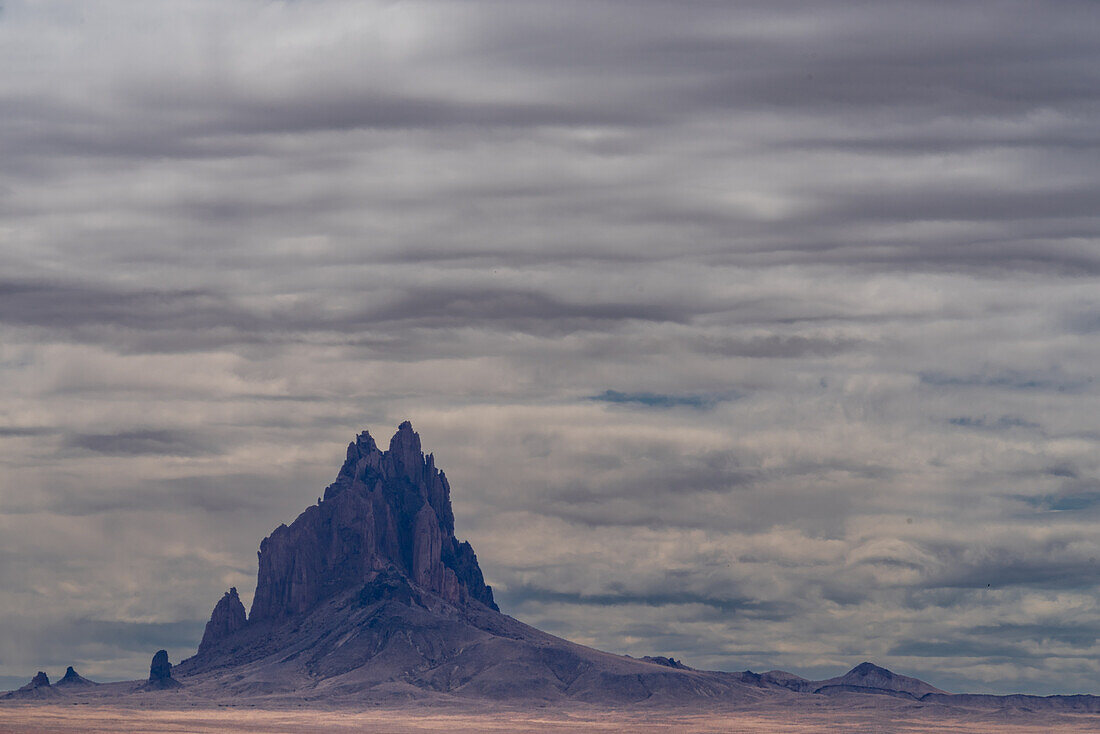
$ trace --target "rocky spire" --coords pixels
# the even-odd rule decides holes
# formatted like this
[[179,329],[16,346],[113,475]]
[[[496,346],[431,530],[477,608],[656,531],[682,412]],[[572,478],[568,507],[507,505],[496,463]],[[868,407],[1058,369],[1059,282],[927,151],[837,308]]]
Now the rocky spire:
[[38,671],[29,684],[24,687],[35,688],[41,688],[48,687],[51,685],[48,677],[46,673],[42,671]]
[[96,685],[96,683],[78,674],[72,666],[68,666],[64,675],[57,683],[58,686],[81,686]]
[[327,488],[322,501],[304,512],[289,526],[280,526],[260,545],[258,582],[248,622],[285,617],[301,613],[332,594],[379,578],[403,577],[416,588],[459,606],[477,602],[496,610],[491,589],[486,585],[471,545],[455,539],[448,478],[435,467],[433,456],[424,457],[419,436],[407,420],[399,426],[386,451],[380,451],[370,434],[364,431],[348,447],[346,459],[335,481]]
[[203,637],[198,649],[199,654],[204,652],[219,641],[247,625],[245,609],[238,595],[237,589],[233,587],[226,593],[216,605],[206,626]]

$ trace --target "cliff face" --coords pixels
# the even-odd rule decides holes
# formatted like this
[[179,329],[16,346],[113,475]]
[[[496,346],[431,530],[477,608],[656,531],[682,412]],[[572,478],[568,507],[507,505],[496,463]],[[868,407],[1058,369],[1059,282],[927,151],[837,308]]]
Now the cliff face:
[[260,544],[257,587],[248,621],[275,620],[299,614],[340,591],[395,574],[459,607],[475,601],[497,610],[490,587],[486,585],[470,544],[456,540],[447,479],[434,465],[434,457],[423,455],[419,437],[408,422],[403,422],[385,452],[380,450],[366,431],[349,445],[345,462],[334,482],[326,489],[323,500],[300,515],[290,526],[282,525]]

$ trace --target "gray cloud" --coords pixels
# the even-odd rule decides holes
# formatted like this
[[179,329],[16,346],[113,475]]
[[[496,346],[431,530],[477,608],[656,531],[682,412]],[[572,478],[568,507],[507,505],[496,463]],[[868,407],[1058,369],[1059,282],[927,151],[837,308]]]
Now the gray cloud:
[[105,2],[80,13],[16,0],[0,16],[0,407],[0,617],[0,682],[69,660],[54,638],[79,646],[81,672],[106,679],[143,675],[153,649],[170,644],[175,659],[195,646],[202,617],[230,584],[247,597],[258,540],[314,501],[334,475],[349,437],[411,419],[452,480],[459,535],[470,538],[507,611],[555,632],[628,654],[664,654],[723,669],[784,669],[825,678],[867,658],[945,685],[980,691],[1100,691],[1094,633],[1098,448],[1097,327],[1098,69],[1095,3],[817,3],[608,2],[204,3],[178,14],[170,5]]
[[114,433],[72,434],[65,437],[64,444],[67,448],[82,449],[96,453],[114,456],[158,455],[175,456],[192,456],[204,454],[217,453],[222,450],[207,438],[197,434],[175,430],[141,429]]
[[730,393],[722,394],[700,394],[672,395],[646,392],[626,393],[614,390],[606,390],[600,394],[591,396],[589,399],[613,404],[642,406],[647,408],[664,409],[679,407],[684,407],[700,409],[712,408],[719,403],[734,399],[738,396]]
[[1041,424],[1014,416],[1001,416],[994,418],[983,416],[977,417],[967,416],[951,417],[948,422],[955,426],[977,430],[985,430],[996,431],[1017,429],[1036,430],[1041,429]]
[[[409,293],[387,298],[366,292],[350,312],[328,308],[314,300],[297,306],[258,310],[235,303],[230,296],[213,292],[113,289],[76,283],[11,281],[0,284],[0,321],[13,325],[46,328],[83,341],[112,344],[126,351],[192,351],[234,344],[305,341],[328,334],[374,334],[393,337],[408,329],[444,330],[458,327],[525,332],[543,336],[608,329],[630,321],[684,322],[696,315],[721,308],[717,304],[681,303],[570,301],[534,289],[503,288],[472,284],[465,288],[435,288],[423,293]],[[802,348],[819,348],[810,343]]]
[[1092,381],[1091,377],[1075,378],[1058,374],[1058,370],[1045,373],[1027,373],[1014,370],[1009,370],[997,374],[979,375],[949,375],[936,372],[921,373],[920,378],[923,383],[938,387],[959,387],[966,386],[1010,389],[1067,392],[1077,392],[1083,390]]
[[32,437],[36,436],[49,435],[57,431],[46,427],[30,426],[23,427],[11,426],[4,426],[0,428],[0,438],[5,437]]
[[590,595],[530,587],[511,587],[502,595],[508,602],[516,605],[550,603],[602,607],[639,606],[658,607],[702,606],[711,608],[723,614],[737,614],[742,617],[781,620],[794,616],[794,612],[777,603],[767,603],[747,597],[737,598],[709,596],[676,590],[663,593],[638,594],[634,593],[610,593]]

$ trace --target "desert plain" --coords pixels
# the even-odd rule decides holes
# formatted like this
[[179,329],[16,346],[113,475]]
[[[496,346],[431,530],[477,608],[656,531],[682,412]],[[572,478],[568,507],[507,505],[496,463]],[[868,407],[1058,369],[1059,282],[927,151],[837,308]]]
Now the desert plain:
[[1100,732],[1100,716],[1080,714],[1037,715],[1024,711],[973,712],[947,711],[918,706],[894,706],[868,701],[865,705],[811,706],[780,710],[772,708],[700,711],[678,709],[551,707],[526,710],[504,708],[492,709],[439,710],[428,707],[382,707],[362,710],[303,707],[271,708],[219,706],[167,708],[135,706],[109,706],[83,703],[6,705],[0,709],[0,732],[7,734],[126,734],[171,732],[177,734],[222,734],[227,731],[254,734],[297,734],[369,732],[408,734],[434,732],[508,732],[538,734],[554,732],[655,732],[772,734],[924,732],[962,734],[1045,732]]

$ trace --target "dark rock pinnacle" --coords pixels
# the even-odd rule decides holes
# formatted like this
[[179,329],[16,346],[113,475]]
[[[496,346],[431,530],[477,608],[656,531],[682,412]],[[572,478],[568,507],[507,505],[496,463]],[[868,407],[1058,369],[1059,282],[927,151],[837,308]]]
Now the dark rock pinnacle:
[[171,673],[172,667],[169,661],[167,651],[162,649],[156,652],[152,659],[150,669],[150,674],[147,682],[145,686],[146,690],[164,689],[176,687],[182,685],[173,678]]
[[198,649],[200,654],[209,649],[219,641],[231,635],[235,632],[245,627],[247,623],[245,609],[238,595],[237,589],[233,586],[216,605],[206,626],[203,637]]

